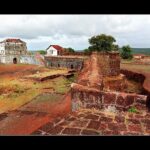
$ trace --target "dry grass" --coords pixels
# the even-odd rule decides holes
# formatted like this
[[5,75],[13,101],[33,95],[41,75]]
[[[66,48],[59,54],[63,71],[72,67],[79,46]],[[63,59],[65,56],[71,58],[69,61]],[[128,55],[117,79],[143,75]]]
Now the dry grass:
[[31,78],[40,78],[52,75],[59,74],[64,74],[68,72],[68,70],[66,69],[51,69],[45,72],[40,72],[42,73],[38,72],[37,73],[30,75],[24,77],[29,78],[27,77]]
[[[60,77],[42,82],[34,81],[22,78],[23,76],[21,78],[19,77],[9,78],[4,76],[0,78],[0,113],[1,113],[9,111],[14,110],[27,103],[40,94],[46,91],[47,92],[54,92],[52,91],[63,94],[70,90],[70,86],[71,82],[67,79],[62,77]],[[47,72],[43,72],[43,70],[39,73],[42,77],[43,76],[51,74],[65,73],[68,71],[66,70],[57,70],[55,69],[47,71],[47,69],[44,70]]]

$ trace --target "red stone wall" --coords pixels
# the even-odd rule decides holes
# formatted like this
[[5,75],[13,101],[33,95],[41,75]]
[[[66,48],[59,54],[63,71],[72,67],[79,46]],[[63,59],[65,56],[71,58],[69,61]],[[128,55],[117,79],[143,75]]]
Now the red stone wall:
[[[79,77],[78,84],[74,83],[72,84],[71,88],[72,110],[73,111],[79,110],[81,108],[88,108],[103,109],[105,110],[111,107],[108,106],[111,106],[117,110],[122,111],[127,111],[130,107],[134,107],[138,110],[144,110],[148,108],[146,106],[149,100],[150,92],[150,87],[149,82],[145,82],[148,78],[145,79],[145,75],[137,73],[125,71],[120,71],[120,58],[119,53],[100,53],[94,52],[96,53],[92,53],[91,58],[90,56],[89,63],[83,68],[83,72]],[[124,78],[125,77],[120,74],[121,73],[125,74],[128,78],[130,78],[134,79],[139,82],[144,82],[143,87],[144,90],[149,93],[149,96],[136,94],[134,93],[126,93],[122,92],[126,85],[125,82]],[[86,80],[86,85],[85,83]]]
[[98,64],[101,69],[101,74],[104,76],[118,76],[120,73],[120,57],[119,53],[115,52],[110,52],[106,53],[96,53],[98,56],[98,62],[99,62]]
[[87,87],[88,86],[84,86],[74,83],[73,82],[71,90],[72,107],[72,111],[76,111],[82,108],[88,108],[103,109],[107,109],[109,105],[110,106],[114,106],[117,110],[122,111],[128,110],[129,108],[134,106],[136,108],[139,110],[145,110],[147,98],[147,96],[143,95],[133,94],[117,92],[108,92],[100,91],[96,89]]
[[143,89],[142,93],[146,95],[147,95],[147,105],[149,108],[150,110],[150,74],[146,73],[148,74],[138,73],[140,72],[135,72],[127,70],[125,70],[121,69],[121,73],[123,73],[128,79],[132,79],[143,84]]

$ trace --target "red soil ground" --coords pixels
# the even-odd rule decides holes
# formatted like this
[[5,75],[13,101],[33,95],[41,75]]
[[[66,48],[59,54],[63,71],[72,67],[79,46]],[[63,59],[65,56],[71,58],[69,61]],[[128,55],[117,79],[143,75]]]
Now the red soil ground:
[[35,73],[35,72],[40,70],[40,71],[44,70],[44,68],[34,65],[21,65],[23,64],[18,65],[12,64],[8,64],[10,65],[0,65],[0,77],[7,77],[14,78],[19,77],[23,75],[26,75]]
[[[56,101],[52,102],[51,103],[51,99],[47,102],[35,102],[34,104],[34,100],[14,111],[8,113],[0,114],[0,135],[28,135],[46,123],[60,117],[63,117],[71,111],[71,97],[69,93],[66,95],[61,95]],[[1,80],[8,78],[10,79],[13,78],[18,78],[22,76],[22,75],[26,75],[34,73],[38,71],[42,72],[47,68],[40,67],[33,65],[0,65],[0,76]]]
[[[48,106],[46,107],[43,105],[39,106],[41,107],[33,110],[35,111],[31,111],[27,108],[33,107],[33,105],[31,102],[27,104],[29,106],[22,110],[20,109],[13,112],[10,112],[7,117],[0,121],[0,135],[28,135],[30,134],[41,126],[47,123],[48,122],[50,122],[57,118],[61,118],[65,116],[66,114],[70,113],[71,105],[71,99],[70,94],[67,94],[63,100],[52,104],[49,102]],[[37,111],[40,110],[46,110],[44,111]],[[46,109],[44,108],[48,108],[49,109]],[[25,107],[24,105],[23,107]]]

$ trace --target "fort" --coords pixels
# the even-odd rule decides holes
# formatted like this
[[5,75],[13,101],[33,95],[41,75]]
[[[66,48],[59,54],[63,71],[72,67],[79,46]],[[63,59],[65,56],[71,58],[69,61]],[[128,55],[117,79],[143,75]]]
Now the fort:
[[[57,118],[53,120],[42,126],[32,133],[32,135],[150,135],[150,127],[149,125],[150,121],[149,117],[150,115],[149,111],[150,89],[148,82],[149,82],[149,75],[143,74],[137,72],[120,69],[120,58],[119,53],[113,52],[105,53],[93,52],[91,56],[88,59],[84,60],[83,69],[79,72],[77,80],[71,84],[70,98],[71,102],[71,112],[63,118]],[[131,78],[142,85],[142,91],[140,94],[135,92],[126,92],[129,87],[128,82]]]
[[[84,108],[107,109],[113,107],[115,112],[116,110],[123,111],[128,110],[129,108],[133,106],[139,108],[141,105],[141,109],[143,108],[143,104],[146,105],[147,96],[145,95],[141,95],[133,93],[126,93],[125,90],[127,87],[125,75],[121,74],[120,71],[120,58],[119,53],[114,52],[104,53],[100,53],[94,52],[91,56],[89,65],[87,65],[83,70],[82,74],[84,74],[79,80],[77,83],[73,83],[71,86],[72,102],[72,110],[75,111],[81,109],[79,108]],[[86,67],[91,68],[89,73],[85,71],[84,73],[84,69],[86,70]]]

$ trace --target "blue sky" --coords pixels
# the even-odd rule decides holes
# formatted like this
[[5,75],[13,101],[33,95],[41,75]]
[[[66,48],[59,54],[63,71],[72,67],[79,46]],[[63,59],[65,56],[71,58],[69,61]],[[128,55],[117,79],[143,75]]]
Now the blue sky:
[[0,25],[0,40],[4,40],[6,38],[19,38],[27,42],[27,46],[29,50],[33,50],[46,49],[49,45],[53,44],[57,44],[63,47],[71,47],[77,50],[81,50],[86,48],[89,46],[88,39],[92,36],[104,33],[105,34],[111,35],[115,37],[119,46],[127,45],[128,43],[132,47],[150,48],[150,15],[0,15],[1,24]]

